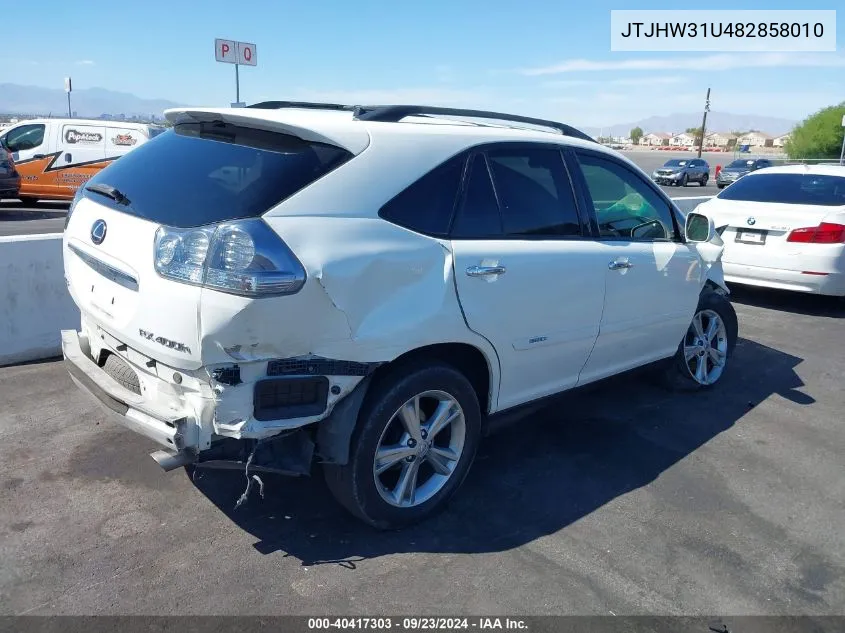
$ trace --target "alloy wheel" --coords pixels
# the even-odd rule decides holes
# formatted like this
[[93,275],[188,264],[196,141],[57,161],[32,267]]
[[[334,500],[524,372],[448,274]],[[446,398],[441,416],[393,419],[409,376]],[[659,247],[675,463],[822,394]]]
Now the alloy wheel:
[[719,379],[725,367],[727,359],[728,340],[726,327],[724,322],[717,312],[707,309],[696,313],[684,339],[684,360],[691,377],[701,385],[712,385]]
[[455,398],[444,391],[426,391],[408,399],[391,417],[378,442],[373,462],[373,474],[378,492],[384,501],[395,507],[410,508],[424,503],[438,493],[451,478],[462,456],[466,438],[466,423],[463,410]]

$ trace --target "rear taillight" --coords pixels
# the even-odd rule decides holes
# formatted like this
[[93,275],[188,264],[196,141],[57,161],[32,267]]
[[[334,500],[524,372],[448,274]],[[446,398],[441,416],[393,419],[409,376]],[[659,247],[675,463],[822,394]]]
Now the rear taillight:
[[301,263],[277,234],[260,219],[250,219],[196,228],[183,229],[161,226],[156,233],[154,251],[155,268],[159,275],[172,280],[248,297],[256,297],[294,294],[305,284],[306,272]]
[[811,243],[832,244],[845,243],[845,225],[833,223],[822,222],[819,226],[794,229],[787,238],[787,242],[800,243]]

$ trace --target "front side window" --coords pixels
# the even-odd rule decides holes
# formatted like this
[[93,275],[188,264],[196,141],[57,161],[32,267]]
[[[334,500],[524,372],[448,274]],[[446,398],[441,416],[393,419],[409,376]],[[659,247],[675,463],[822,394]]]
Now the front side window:
[[602,238],[633,240],[673,240],[676,236],[671,210],[666,202],[638,176],[624,166],[612,160],[578,152],[578,158],[592,203]]
[[38,148],[43,143],[45,131],[45,125],[41,124],[32,124],[30,125],[25,125],[9,131],[6,136],[4,142],[9,151],[16,152]]
[[560,151],[554,148],[537,147],[533,148],[506,148],[490,150],[487,155],[501,211],[503,234],[510,237],[539,236],[574,237],[581,236],[581,226],[573,193]]

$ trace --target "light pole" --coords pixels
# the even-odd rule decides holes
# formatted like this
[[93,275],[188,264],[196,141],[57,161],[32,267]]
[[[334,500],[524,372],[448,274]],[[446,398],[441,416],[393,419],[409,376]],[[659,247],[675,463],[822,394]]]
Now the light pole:
[[68,110],[68,118],[72,118],[71,101],[72,82],[70,77],[65,77],[65,90],[67,94]]
[[707,114],[710,109],[710,87],[707,91],[706,101],[701,129],[701,135],[699,141],[698,158],[701,158],[704,139],[706,128],[706,124]]

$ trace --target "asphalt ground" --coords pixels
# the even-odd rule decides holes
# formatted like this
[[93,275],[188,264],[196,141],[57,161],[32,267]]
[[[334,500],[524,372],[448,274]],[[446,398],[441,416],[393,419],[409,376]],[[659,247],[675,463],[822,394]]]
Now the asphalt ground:
[[[62,232],[68,203],[41,201],[35,205],[24,206],[19,200],[3,199],[0,203],[0,236],[53,233]],[[671,158],[688,158],[693,155],[687,152],[672,152],[656,151],[631,151],[623,153],[650,174],[654,169],[662,165]],[[715,185],[715,172],[716,160],[705,154],[704,158],[711,163],[711,180],[705,188],[697,184],[690,184],[686,187],[662,187],[665,192],[672,197],[714,196],[719,191]],[[729,156],[719,154],[719,160],[729,163]]]
[[836,300],[734,288],[741,338],[718,387],[699,394],[671,394],[644,378],[619,377],[591,391],[566,398],[485,440],[461,493],[439,517],[402,532],[376,533],[348,516],[330,497],[320,476],[298,479],[265,476],[265,499],[255,491],[240,509],[233,508],[246,483],[242,472],[209,472],[193,483],[183,470],[163,473],[148,455],[155,445],[109,421],[104,412],[73,385],[59,361],[0,368],[0,614],[389,614],[510,614],[845,615],[845,481],[843,465],[845,392],[845,306]]

